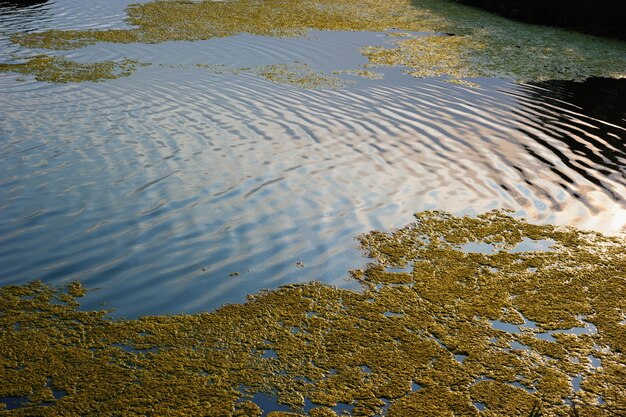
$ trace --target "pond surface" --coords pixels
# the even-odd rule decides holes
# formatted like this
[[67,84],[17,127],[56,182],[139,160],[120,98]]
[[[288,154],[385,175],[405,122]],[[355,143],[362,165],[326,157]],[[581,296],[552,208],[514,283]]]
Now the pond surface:
[[[387,44],[387,34],[367,32],[311,32],[307,38],[277,39],[246,35],[206,41],[161,44],[95,45],[66,54],[77,61],[129,58],[153,63],[132,76],[102,83],[47,84],[9,73],[0,74],[0,284],[23,283],[37,278],[53,285],[79,279],[92,289],[82,304],[88,310],[105,303],[120,316],[209,310],[227,302],[240,302],[251,293],[289,283],[317,280],[343,287],[355,288],[346,271],[366,264],[353,239],[359,233],[407,224],[414,212],[436,208],[458,214],[473,214],[504,207],[534,222],[576,226],[611,233],[626,232],[626,80],[591,79],[584,83],[557,81],[528,85],[497,79],[477,79],[480,88],[456,85],[432,78],[416,79],[395,68],[375,68],[386,76],[380,80],[341,76],[356,83],[339,90],[307,90],[275,83],[251,74],[217,74],[195,64],[221,65],[236,68],[281,63],[305,63],[317,70],[351,69],[368,62],[358,51],[361,46]],[[0,1],[0,60],[25,52],[6,41],[10,32],[39,30],[124,27],[126,1],[95,1],[57,0],[19,8]]]

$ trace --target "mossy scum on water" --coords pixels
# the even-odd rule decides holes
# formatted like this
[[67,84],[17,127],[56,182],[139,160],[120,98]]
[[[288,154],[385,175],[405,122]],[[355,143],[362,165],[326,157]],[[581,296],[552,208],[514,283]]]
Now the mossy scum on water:
[[27,75],[32,75],[39,81],[61,83],[90,81],[95,82],[129,76],[135,71],[138,65],[146,65],[133,60],[125,59],[119,62],[110,61],[91,63],[80,63],[60,57],[55,57],[43,55],[38,55],[23,62],[6,64],[0,64],[0,72],[16,72]]
[[[396,29],[409,32],[407,38],[398,37],[389,47],[364,47],[363,52],[373,65],[402,65],[408,67],[407,72],[418,77],[445,76],[456,83],[465,78],[489,76],[528,81],[552,79],[582,80],[592,76],[620,78],[626,76],[626,43],[574,33],[561,29],[536,26],[515,22],[445,0],[257,0],[233,0],[229,1],[161,1],[130,5],[127,10],[130,29],[86,30],[54,30],[37,33],[20,33],[12,36],[12,41],[25,47],[63,50],[79,48],[99,42],[126,43],[156,43],[170,41],[194,41],[231,36],[243,33],[266,36],[287,37],[306,35],[308,30],[387,31]],[[20,71],[23,67],[0,67],[4,71]],[[425,31],[427,36],[414,34]]]
[[[13,416],[118,415],[260,416],[264,411],[254,400],[255,393],[264,393],[291,407],[292,412],[274,412],[270,416],[335,416],[338,404],[348,404],[354,416],[479,416],[527,416],[540,410],[542,416],[617,416],[626,412],[626,241],[622,238],[544,225],[532,225],[496,211],[475,218],[455,217],[438,211],[418,213],[414,223],[392,232],[372,232],[359,237],[360,245],[373,262],[365,269],[351,272],[366,288],[359,293],[316,283],[288,286],[252,295],[245,304],[226,305],[213,312],[188,315],[142,317],[135,320],[110,319],[103,311],[80,311],[76,300],[85,290],[77,282],[60,291],[38,282],[0,288],[0,407],[6,407],[0,414]],[[541,247],[545,250],[527,251],[524,247]]]

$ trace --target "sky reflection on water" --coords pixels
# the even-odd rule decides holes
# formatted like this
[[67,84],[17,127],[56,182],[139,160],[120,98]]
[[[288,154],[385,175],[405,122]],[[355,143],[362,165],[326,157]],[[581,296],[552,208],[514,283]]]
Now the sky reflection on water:
[[[273,83],[251,75],[216,75],[190,65],[198,62],[236,66],[299,61],[327,71],[366,63],[357,47],[387,40],[382,33],[316,33],[308,39],[271,39],[246,35],[201,42],[154,45],[97,45],[71,53],[78,59],[116,59],[123,56],[158,63],[132,77],[99,84],[53,85],[31,81],[16,82],[14,74],[0,74],[0,284],[21,283],[37,278],[54,284],[79,279],[98,290],[87,295],[85,308],[97,308],[103,301],[123,316],[169,312],[192,312],[243,300],[246,294],[288,283],[316,280],[354,288],[345,271],[364,265],[353,239],[358,233],[406,224],[416,210],[439,209],[459,214],[473,214],[496,208],[509,208],[533,221],[583,227],[610,233],[625,232],[626,218],[626,128],[623,80],[591,80],[585,83],[551,82],[525,86],[498,79],[480,79],[481,89],[457,86],[434,79],[413,79],[397,69],[384,69],[385,80],[363,80],[341,91],[308,91]],[[85,11],[72,2],[57,1],[41,5],[45,28],[70,26]],[[124,2],[97,4],[107,12],[83,23],[89,27],[122,25]],[[4,24],[28,26],[42,23],[25,15],[21,21],[6,19]],[[189,64],[183,68],[171,68],[168,64]],[[340,53],[328,54],[330,44]]]

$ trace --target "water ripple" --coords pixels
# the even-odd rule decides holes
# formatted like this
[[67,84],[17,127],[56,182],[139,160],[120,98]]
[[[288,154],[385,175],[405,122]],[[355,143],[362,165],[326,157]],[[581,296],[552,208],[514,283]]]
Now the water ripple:
[[[535,221],[583,227],[614,233],[626,230],[626,129],[624,80],[591,80],[586,83],[554,82],[522,86],[501,80],[480,80],[480,90],[434,80],[418,80],[400,74],[397,69],[385,69],[386,80],[363,82],[342,91],[305,91],[250,75],[216,75],[192,65],[198,63],[244,66],[298,60],[325,69],[351,68],[364,62],[355,45],[385,38],[378,34],[325,33],[306,39],[268,39],[246,35],[217,41],[156,45],[98,45],[76,52],[79,59],[128,57],[188,65],[184,68],[154,65],[132,77],[104,83],[54,85],[30,81],[18,83],[10,76],[0,76],[0,284],[16,283],[38,278],[55,284],[81,278],[90,287],[102,288],[87,295],[86,308],[97,308],[100,302],[112,302],[118,315],[197,311],[240,300],[261,288],[315,279],[350,288],[346,271],[364,264],[353,244],[356,233],[406,224],[416,210],[435,209],[468,214],[506,207]],[[117,16],[124,3],[95,2],[109,11],[106,19],[85,20],[84,26],[123,23]],[[60,1],[43,4],[43,11],[80,4]],[[345,60],[328,55],[334,38]],[[68,16],[53,12],[54,19],[67,22]]]

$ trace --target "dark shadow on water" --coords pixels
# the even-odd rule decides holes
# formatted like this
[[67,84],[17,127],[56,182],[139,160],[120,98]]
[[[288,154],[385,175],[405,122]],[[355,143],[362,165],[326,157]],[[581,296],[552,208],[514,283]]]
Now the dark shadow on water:
[[26,7],[39,6],[44,4],[48,2],[48,0],[0,0],[0,7],[8,7],[15,8]]
[[559,100],[566,101],[580,107],[582,113],[604,121],[624,126],[626,121],[626,79],[594,78],[590,78],[583,82],[564,81],[556,80],[530,84],[545,89],[545,93],[536,98],[546,101],[548,104],[552,100]]
[[[522,84],[523,94],[517,97],[521,106],[516,113],[522,125],[518,130],[558,158],[562,164],[604,190],[616,201],[623,201],[623,190],[626,185],[626,145],[624,141],[626,134],[626,79],[591,78],[583,82],[564,81],[560,80]],[[576,198],[585,198],[577,193],[573,181],[562,168],[527,147],[528,153],[543,161],[546,167],[561,178],[562,187]],[[605,180],[610,178],[615,185],[611,185]]]
[[0,34],[3,32],[12,32],[22,30],[32,31],[28,28],[21,28],[26,23],[41,22],[45,20],[45,15],[43,14],[51,3],[47,0],[27,0],[23,1],[9,0],[0,0]]
[[620,0],[455,0],[458,2],[481,8],[508,18],[536,24],[565,27],[593,34],[626,39],[626,30],[624,23],[626,16],[626,3]]

